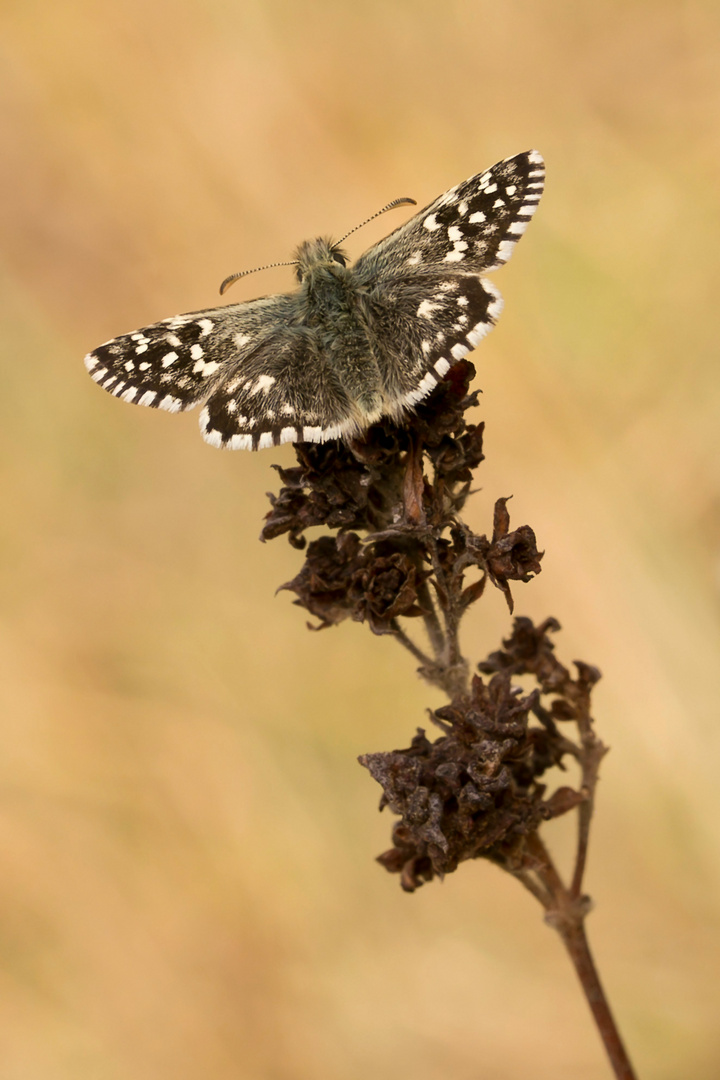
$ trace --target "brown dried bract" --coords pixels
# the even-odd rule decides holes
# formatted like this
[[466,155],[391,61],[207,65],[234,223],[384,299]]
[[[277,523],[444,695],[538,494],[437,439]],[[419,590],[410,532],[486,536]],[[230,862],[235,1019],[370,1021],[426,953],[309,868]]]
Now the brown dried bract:
[[[297,467],[278,470],[283,485],[278,495],[270,495],[272,505],[262,532],[263,541],[285,534],[296,548],[306,547],[305,530],[320,525],[334,532],[308,544],[304,567],[284,588],[296,593],[296,603],[320,620],[320,627],[334,625],[349,617],[366,622],[374,633],[393,633],[418,657],[423,676],[455,692],[460,670],[455,656],[458,623],[465,609],[481,596],[487,580],[503,592],[512,611],[509,581],[527,581],[541,569],[534,533],[528,525],[510,532],[506,498],[496,502],[491,539],[474,533],[458,516],[469,494],[474,471],[483,459],[483,424],[468,423],[466,412],[477,404],[478,392],[467,392],[475,370],[469,362],[458,362],[430,397],[400,426],[386,419],[349,444],[296,445]],[[433,656],[409,639],[400,620],[422,617]],[[472,570],[479,571],[468,585],[466,575]]]
[[[424,882],[452,871],[464,860],[483,856],[514,872],[523,869],[530,858],[525,842],[543,821],[567,812],[586,800],[585,794],[563,784],[548,796],[541,779],[550,767],[561,766],[568,754],[578,758],[581,749],[559,732],[542,700],[544,693],[561,694],[556,700],[571,706],[578,693],[590,692],[584,665],[578,680],[571,680],[567,671],[560,687],[555,680],[552,691],[539,685],[527,695],[512,682],[511,674],[532,673],[532,663],[520,662],[514,672],[512,663],[501,664],[488,683],[475,675],[469,694],[430,714],[432,719],[445,733],[432,743],[421,728],[408,749],[365,755],[359,759],[383,788],[381,808],[387,806],[400,818],[393,830],[393,847],[377,859],[388,871],[400,874],[402,888],[411,892]],[[534,656],[553,654],[547,634],[558,628],[553,619],[536,629],[528,619],[517,619],[506,657],[515,644],[534,642]],[[481,666],[482,671],[499,666],[493,658]]]

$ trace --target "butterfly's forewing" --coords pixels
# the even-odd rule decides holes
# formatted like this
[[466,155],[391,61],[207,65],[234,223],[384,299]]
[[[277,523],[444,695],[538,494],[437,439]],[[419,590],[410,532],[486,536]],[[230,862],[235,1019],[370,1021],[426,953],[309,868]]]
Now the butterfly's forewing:
[[494,269],[506,262],[536,209],[543,190],[545,170],[542,156],[536,151],[529,151],[504,160],[449,190],[361,256],[353,267],[359,281],[371,283],[439,270],[454,274],[476,274]]
[[297,312],[297,297],[282,295],[180,315],[107,341],[85,357],[85,364],[92,378],[105,389],[126,401],[174,412],[191,408],[206,399],[218,384],[246,362],[275,326],[291,323]]

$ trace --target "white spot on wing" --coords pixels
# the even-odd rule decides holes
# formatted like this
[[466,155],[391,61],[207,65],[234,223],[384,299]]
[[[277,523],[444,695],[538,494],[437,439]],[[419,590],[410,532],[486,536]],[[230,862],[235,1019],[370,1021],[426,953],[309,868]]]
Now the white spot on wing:
[[424,221],[423,226],[429,231],[434,231],[439,230],[440,226],[437,222],[435,213],[428,215]]
[[258,377],[253,388],[250,393],[250,396],[254,396],[259,392],[267,393],[272,386],[277,381],[274,377],[263,374]]
[[138,392],[138,387],[131,387],[126,390],[120,395],[121,399],[128,402],[132,402]]
[[263,432],[259,437],[258,445],[258,449],[264,449],[272,447],[274,445],[274,441],[273,436],[271,432]]
[[420,317],[429,318],[433,312],[437,310],[440,305],[436,304],[429,300],[425,299],[420,304],[417,310],[417,316]]
[[199,360],[204,356],[204,351],[199,344],[193,344],[190,351],[191,358],[194,360]]
[[482,211],[477,211],[470,215],[469,222],[474,224],[482,222],[486,220],[486,216]]
[[242,449],[247,450],[252,450],[252,436],[248,434],[234,434],[228,441],[226,445],[227,448],[233,450],[238,450]]
[[446,359],[442,358],[436,362],[434,366],[436,371],[440,376],[444,376],[451,366],[449,362]]
[[403,399],[407,404],[415,404],[421,400],[436,386],[438,381],[434,374],[429,372],[425,376],[416,389],[405,395]]
[[137,404],[144,406],[150,406],[157,395],[155,391],[148,390],[139,398]]
[[165,355],[162,359],[162,366],[165,368],[169,367],[174,361],[178,359],[178,354],[173,351]]
[[499,262],[506,262],[510,257],[514,248],[515,242],[510,240],[503,240],[499,245],[496,257]]
[[240,333],[239,333],[234,336],[234,340],[237,347],[240,348],[249,343],[251,340],[250,336]]
[[495,285],[486,279],[482,280],[484,291],[493,297],[487,309],[488,315],[495,321],[502,311],[503,307],[503,299],[500,292]]
[[174,396],[168,394],[158,402],[158,407],[163,410],[173,413],[181,410],[182,404],[181,400],[173,397]]
[[457,226],[450,226],[447,231],[448,231],[448,236],[451,241],[459,241],[463,239],[463,234],[461,229]]
[[206,336],[213,330],[214,324],[212,320],[205,318],[198,320],[197,324],[201,331],[201,336]]
[[467,347],[459,343],[452,347],[451,353],[454,359],[458,360],[465,356],[469,350]]
[[[212,429],[214,430],[203,430],[203,437],[208,443],[216,448],[222,448],[223,442],[222,435],[219,431]],[[236,439],[236,436],[232,437]]]
[[295,442],[297,439],[297,429],[293,427],[286,427],[281,430],[280,435],[280,443],[283,444],[289,442]]

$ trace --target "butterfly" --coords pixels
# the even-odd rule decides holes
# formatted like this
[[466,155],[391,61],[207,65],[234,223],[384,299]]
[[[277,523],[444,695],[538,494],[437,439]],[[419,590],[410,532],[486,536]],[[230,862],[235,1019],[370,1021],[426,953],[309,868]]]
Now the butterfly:
[[507,159],[453,187],[360,256],[352,266],[338,244],[326,236],[303,242],[293,257],[299,287],[293,292],[179,315],[107,341],[85,357],[86,368],[98,385],[125,401],[177,413],[201,404],[200,425],[204,440],[218,448],[257,450],[288,442],[320,442],[357,436],[385,415],[398,422],[440,382],[453,364],[475,348],[495,323],[503,307],[497,287],[479,275],[505,264],[535,211],[544,188],[544,162],[538,151],[528,151]]

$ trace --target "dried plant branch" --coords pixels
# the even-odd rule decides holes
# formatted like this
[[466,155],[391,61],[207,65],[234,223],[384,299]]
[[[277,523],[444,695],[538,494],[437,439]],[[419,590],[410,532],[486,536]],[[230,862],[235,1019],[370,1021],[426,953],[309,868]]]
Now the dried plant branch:
[[[374,634],[390,634],[416,659],[422,677],[445,692],[449,702],[429,715],[441,734],[433,742],[420,727],[406,750],[365,754],[359,759],[383,789],[380,808],[388,807],[396,815],[391,848],[377,859],[408,892],[451,872],[468,859],[485,858],[514,876],[543,907],[546,921],[558,931],[573,962],[617,1078],[632,1080],[633,1074],[590,954],[583,923],[592,905],[582,891],[600,762],[607,750],[593,730],[590,695],[601,674],[585,662],[575,661],[575,676],[556,659],[552,638],[561,628],[551,617],[537,627],[526,617],[515,618],[511,635],[474,670],[461,651],[459,632],[463,616],[484,594],[488,583],[502,591],[511,613],[514,605],[510,582],[527,582],[541,570],[542,553],[537,550],[534,531],[526,524],[511,531],[507,497],[495,501],[491,536],[475,534],[459,516],[471,489],[473,473],[482,460],[483,425],[468,422],[466,413],[478,398],[467,390],[475,369],[461,360],[402,428],[387,419],[348,445],[297,446],[298,467],[279,471],[284,484],[267,517],[262,539],[287,534],[293,546],[304,548],[306,528],[320,524],[333,531],[307,544],[304,566],[285,586],[324,629],[349,618],[366,623]],[[566,887],[539,834],[545,821],[575,810],[578,816],[578,837],[570,888]],[[579,786],[551,785],[555,769],[565,770],[567,759],[580,770]],[[419,619],[427,634],[429,653],[407,634],[405,619]]]

